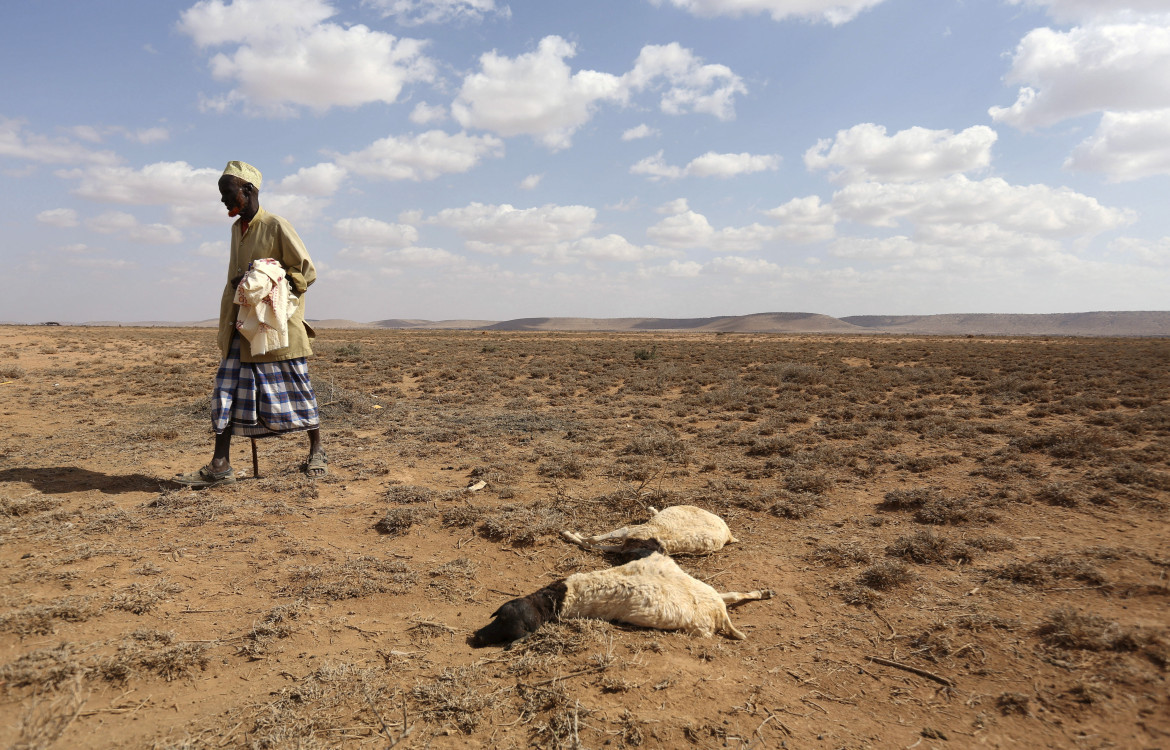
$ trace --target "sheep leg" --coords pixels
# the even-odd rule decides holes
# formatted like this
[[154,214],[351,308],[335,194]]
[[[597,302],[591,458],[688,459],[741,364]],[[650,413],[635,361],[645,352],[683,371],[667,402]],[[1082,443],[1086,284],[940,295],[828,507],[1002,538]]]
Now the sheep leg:
[[617,552],[622,549],[622,545],[606,545],[598,543],[598,537],[593,537],[583,538],[574,532],[563,530],[561,533],[562,538],[586,550],[605,553],[612,552]]
[[757,590],[749,592],[731,592],[721,593],[720,596],[725,605],[732,606],[748,601],[763,600],[772,598],[775,594],[774,590],[768,589],[766,590]]

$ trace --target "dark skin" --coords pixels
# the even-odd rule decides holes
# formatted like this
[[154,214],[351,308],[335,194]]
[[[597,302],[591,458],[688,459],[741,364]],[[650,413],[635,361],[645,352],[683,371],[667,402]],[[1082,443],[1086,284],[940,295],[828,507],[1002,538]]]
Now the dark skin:
[[[239,217],[249,224],[259,210],[259,189],[250,183],[232,175],[225,175],[220,178],[218,185],[221,195],[221,200],[227,209],[229,217]],[[230,457],[231,429],[216,435],[213,456],[208,468],[217,473],[230,469]],[[309,439],[309,457],[324,452],[318,427],[306,431]],[[230,281],[233,287],[238,285],[243,276],[237,276]]]

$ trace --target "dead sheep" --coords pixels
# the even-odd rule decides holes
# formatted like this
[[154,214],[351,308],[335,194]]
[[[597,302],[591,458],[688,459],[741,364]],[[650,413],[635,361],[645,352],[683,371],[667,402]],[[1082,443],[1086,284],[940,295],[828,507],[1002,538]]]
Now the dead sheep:
[[658,552],[613,568],[571,575],[524,597],[508,601],[493,613],[492,622],[475,632],[470,641],[475,646],[511,642],[528,636],[552,619],[594,618],[665,630],[680,630],[707,638],[719,632],[739,641],[747,637],[731,623],[726,606],[747,601],[769,599],[775,595],[771,590],[719,593],[712,587],[687,574],[670,558]]
[[653,515],[647,522],[584,538],[571,531],[561,531],[563,538],[588,550],[599,552],[622,552],[632,540],[658,539],[666,555],[706,555],[720,550],[725,544],[738,542],[723,519],[703,509],[689,505],[680,505],[666,508],[660,512],[653,508],[649,509]]

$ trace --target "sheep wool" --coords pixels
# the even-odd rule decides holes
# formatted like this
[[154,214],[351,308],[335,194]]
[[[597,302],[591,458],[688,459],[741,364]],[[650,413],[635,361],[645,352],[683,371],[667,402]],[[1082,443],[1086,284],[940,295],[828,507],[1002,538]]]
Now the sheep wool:
[[627,540],[642,540],[657,539],[666,554],[703,555],[719,551],[725,544],[737,542],[725,521],[718,516],[698,507],[689,505],[667,507],[661,511],[651,508],[652,516],[646,523],[625,527],[606,533],[583,538],[572,532],[562,532],[563,537],[587,549],[598,551],[618,551]]
[[688,575],[669,557],[657,553],[607,570],[575,574],[565,579],[566,590],[559,612],[561,618],[595,618],[618,621],[645,627],[667,630],[682,630],[690,634],[709,637],[719,632],[740,640],[747,637],[731,623],[726,607],[724,596],[749,596],[735,594],[721,595],[712,587]]

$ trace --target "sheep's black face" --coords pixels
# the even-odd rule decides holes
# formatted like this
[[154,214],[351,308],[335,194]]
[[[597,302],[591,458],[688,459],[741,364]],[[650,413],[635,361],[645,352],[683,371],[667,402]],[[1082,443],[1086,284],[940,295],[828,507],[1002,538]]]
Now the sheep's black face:
[[471,639],[471,645],[477,647],[501,643],[509,643],[532,634],[546,622],[554,617],[564,597],[566,588],[564,582],[558,582],[525,597],[508,601],[492,614],[493,621],[476,632]]
[[627,562],[648,557],[655,553],[665,554],[665,548],[657,538],[641,539],[632,539],[628,538],[623,541],[621,549],[617,553],[617,557],[622,560]]

